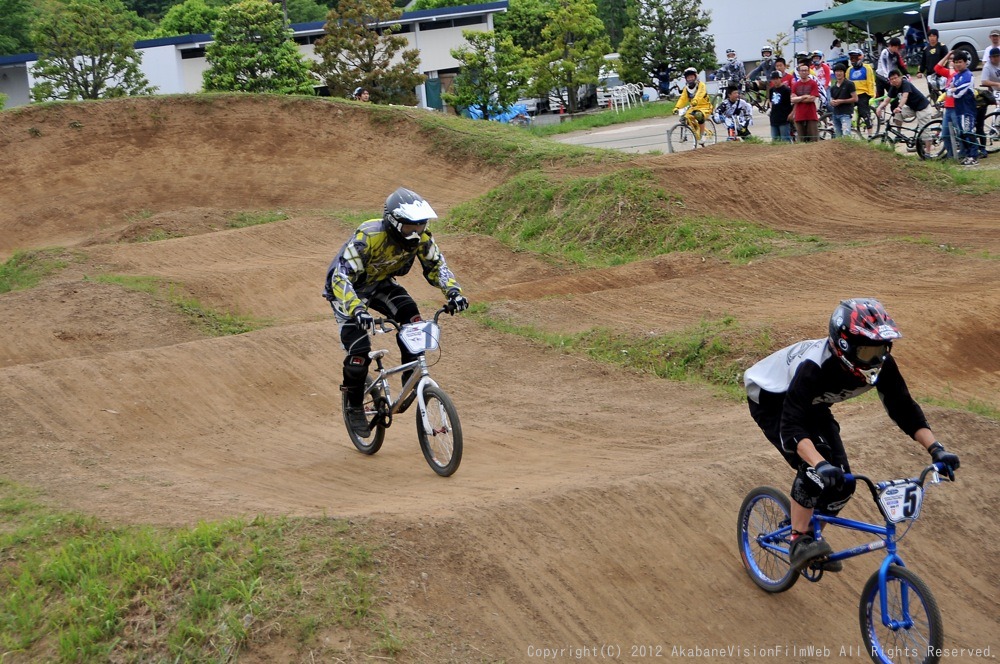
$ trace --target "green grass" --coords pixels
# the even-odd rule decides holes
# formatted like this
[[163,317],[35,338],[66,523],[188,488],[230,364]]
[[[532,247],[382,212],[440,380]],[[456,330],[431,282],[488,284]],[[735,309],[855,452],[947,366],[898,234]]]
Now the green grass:
[[490,329],[523,337],[543,345],[585,355],[598,361],[654,375],[665,379],[711,385],[728,398],[741,399],[745,396],[741,383],[743,371],[756,361],[774,351],[771,333],[768,329],[746,330],[730,316],[714,321],[703,321],[695,326],[675,332],[637,336],[598,327],[578,334],[549,333],[530,326],[519,326],[492,316],[487,305],[477,305],[470,310],[476,320]]
[[447,218],[446,227],[493,236],[517,251],[529,251],[587,266],[615,265],[675,251],[696,251],[736,261],[744,261],[768,253],[787,243],[808,243],[808,239],[782,233],[747,222],[684,215],[683,200],[661,189],[650,170],[642,168],[628,168],[596,176],[559,179],[536,170],[522,173],[477,199],[455,207]]
[[52,510],[38,503],[35,494],[0,479],[0,546],[4,563],[0,573],[0,648],[7,656],[33,661],[99,662],[116,661],[233,661],[244,646],[278,631],[292,634],[300,647],[321,650],[317,627],[362,628],[375,651],[396,654],[403,648],[378,612],[377,567],[372,548],[346,521],[329,519],[235,519],[180,528],[141,526],[112,527],[92,517]]
[[205,306],[196,299],[185,294],[179,286],[154,277],[104,274],[90,278],[98,282],[116,285],[129,290],[146,293],[170,303],[209,336],[223,336],[247,333],[268,326],[268,322],[232,313],[216,311]]
[[625,109],[617,113],[613,110],[603,110],[592,113],[579,114],[569,119],[552,124],[534,125],[530,127],[528,131],[535,136],[545,137],[577,131],[655,118],[672,116],[675,104],[671,102],[655,102]]
[[64,268],[68,264],[64,257],[64,250],[57,248],[40,250],[17,251],[6,261],[0,265],[0,293],[31,288],[35,286],[45,277]]
[[234,215],[227,221],[227,228],[241,228],[285,220],[289,218],[285,212],[278,210],[277,211],[241,212]]
[[969,412],[996,421],[1000,421],[1000,411],[997,407],[983,401],[975,399],[970,399],[963,401],[948,397],[922,396],[918,399],[920,403],[938,406],[951,409]]

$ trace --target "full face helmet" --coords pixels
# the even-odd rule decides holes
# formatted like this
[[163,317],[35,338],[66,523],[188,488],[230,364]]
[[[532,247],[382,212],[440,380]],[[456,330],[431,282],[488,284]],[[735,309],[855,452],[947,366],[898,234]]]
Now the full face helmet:
[[761,55],[763,59],[771,58],[773,53],[772,47],[766,46],[761,48]]
[[438,217],[430,205],[418,194],[401,186],[386,198],[384,210],[384,221],[391,236],[408,248],[416,248],[420,241],[421,236],[429,220]]
[[859,298],[842,301],[832,314],[829,325],[829,342],[834,353],[852,374],[863,379],[869,384],[875,385],[885,359],[891,351],[893,341],[903,336],[880,302],[869,298]]
[[693,67],[689,67],[684,70],[683,75],[687,85],[689,88],[693,89],[697,84],[698,71]]

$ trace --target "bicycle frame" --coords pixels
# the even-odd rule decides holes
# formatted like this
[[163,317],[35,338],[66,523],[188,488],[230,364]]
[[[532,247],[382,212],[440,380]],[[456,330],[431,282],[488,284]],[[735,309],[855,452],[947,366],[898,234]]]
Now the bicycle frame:
[[[387,351],[373,351],[372,354],[376,364],[378,375],[374,382],[386,400],[389,409],[388,414],[389,418],[399,413],[407,402],[410,395],[415,392],[420,415],[426,430],[431,430],[431,426],[426,414],[426,404],[424,398],[424,388],[428,386],[439,387],[437,383],[430,377],[425,355],[420,355],[416,360],[387,369],[382,366],[381,358]],[[413,373],[403,386],[397,398],[393,399],[388,378],[393,375],[404,372],[411,369],[415,369]]]
[[[818,513],[813,514],[811,525],[815,537],[819,537],[823,526],[827,524],[845,529],[877,535],[879,539],[871,542],[832,553],[826,558],[829,562],[845,560],[878,550],[885,550],[885,555],[879,568],[878,577],[880,605],[883,626],[893,630],[911,628],[914,624],[909,612],[909,597],[903,593],[901,609],[903,621],[891,620],[886,589],[887,570],[893,565],[905,567],[905,563],[897,552],[897,523],[892,523],[879,506],[880,513],[886,521],[882,525]],[[932,471],[931,485],[941,482],[936,472],[944,469],[933,463],[925,469],[919,478],[889,481],[876,484],[863,475],[845,474],[845,481],[860,481],[867,484],[875,503],[879,505],[878,490],[915,481],[922,487],[926,476]],[[793,529],[788,523],[777,530],[759,538],[758,543],[764,549],[790,557],[790,546],[785,542]],[[819,581],[823,573],[810,574],[808,570],[803,570],[802,575],[810,581]]]

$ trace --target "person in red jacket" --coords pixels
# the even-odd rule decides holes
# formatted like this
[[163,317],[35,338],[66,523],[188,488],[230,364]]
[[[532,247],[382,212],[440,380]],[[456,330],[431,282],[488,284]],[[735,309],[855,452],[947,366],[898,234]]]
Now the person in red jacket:
[[800,63],[797,68],[799,78],[791,85],[791,100],[793,107],[793,116],[798,140],[802,142],[818,141],[818,123],[819,119],[816,102],[821,97],[818,83],[810,74],[810,66],[806,63]]

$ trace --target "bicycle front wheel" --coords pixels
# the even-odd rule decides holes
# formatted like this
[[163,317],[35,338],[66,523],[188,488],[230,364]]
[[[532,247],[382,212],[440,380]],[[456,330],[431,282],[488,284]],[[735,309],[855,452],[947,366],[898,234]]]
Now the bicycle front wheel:
[[342,391],[342,409],[344,421],[348,434],[352,442],[359,451],[367,455],[374,455],[380,448],[384,440],[385,428],[382,424],[376,424],[376,420],[380,421],[377,404],[381,397],[381,393],[370,376],[366,380],[363,406],[366,418],[371,428],[371,435],[367,437],[359,436],[352,428],[347,416],[348,408],[347,394]]
[[448,395],[438,388],[428,385],[423,392],[427,417],[431,430],[426,432],[419,408],[416,416],[418,437],[424,457],[434,472],[442,476],[450,476],[457,470],[461,461],[463,446],[462,430],[456,409]]
[[667,132],[668,152],[673,153],[688,149],[693,149],[696,145],[693,133],[687,125],[686,121],[682,118],[680,122]]
[[860,604],[859,618],[865,646],[873,661],[879,664],[934,664],[938,662],[943,641],[943,627],[941,615],[936,601],[925,583],[907,568],[893,565],[887,569],[885,593],[888,615],[883,615],[881,606],[882,596],[877,571],[870,577],[862,592]]
[[737,528],[737,543],[746,572],[759,587],[768,592],[776,593],[786,591],[796,583],[800,575],[792,570],[788,553],[790,529],[782,535],[775,534],[790,527],[790,503],[788,497],[777,489],[770,487],[757,487],[747,495],[740,509]]
[[945,152],[945,145],[941,138],[942,128],[942,124],[940,120],[934,120],[925,125],[920,131],[916,138],[917,145],[916,146],[919,157],[924,160],[940,158]]

